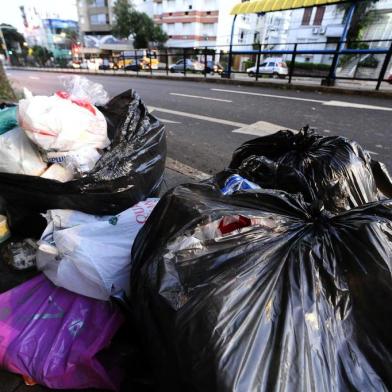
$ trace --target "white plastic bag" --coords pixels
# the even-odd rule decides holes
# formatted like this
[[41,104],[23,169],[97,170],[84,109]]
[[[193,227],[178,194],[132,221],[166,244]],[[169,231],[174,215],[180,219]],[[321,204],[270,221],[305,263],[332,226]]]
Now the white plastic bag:
[[14,128],[0,136],[0,172],[7,173],[22,174],[38,176],[42,174],[46,169],[47,166],[41,157],[37,149],[26,136],[22,129],[18,128]]
[[46,217],[48,225],[41,238],[37,255],[37,266],[53,283],[76,293],[101,300],[108,300],[110,296],[123,290],[128,294],[131,263],[131,250],[134,239],[159,199],[148,199],[115,216],[105,216],[101,217],[70,210],[51,210],[47,212]]
[[50,151],[68,151],[88,147],[102,149],[108,146],[110,142],[107,136],[107,124],[104,116],[97,108],[87,101],[74,97],[68,93],[64,92],[58,92],[52,96],[33,96],[27,93],[27,98],[19,101],[18,121],[20,126],[24,129],[28,137],[36,144],[45,150]]
[[57,163],[61,165],[66,169],[74,173],[86,173],[92,170],[99,159],[101,155],[95,148],[86,147],[76,150],[65,152],[48,152],[46,155],[46,160],[51,163]]

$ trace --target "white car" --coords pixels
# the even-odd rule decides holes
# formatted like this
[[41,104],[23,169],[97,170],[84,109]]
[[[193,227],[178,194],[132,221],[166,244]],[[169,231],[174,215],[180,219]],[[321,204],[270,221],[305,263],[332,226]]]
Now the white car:
[[[287,65],[282,58],[268,58],[262,62],[259,67],[258,74],[261,75],[270,75],[273,77],[285,78],[288,74],[288,69]],[[254,77],[257,73],[256,66],[247,69],[246,71],[250,77]]]

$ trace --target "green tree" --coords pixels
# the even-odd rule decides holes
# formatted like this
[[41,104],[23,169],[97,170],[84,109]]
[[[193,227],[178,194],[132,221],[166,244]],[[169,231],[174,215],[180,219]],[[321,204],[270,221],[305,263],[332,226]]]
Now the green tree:
[[47,48],[37,45],[36,45],[32,47],[32,55],[35,60],[40,64],[38,65],[44,66],[47,61],[53,56],[52,52],[50,52]]
[[71,46],[78,43],[80,40],[79,36],[79,32],[75,29],[70,27],[67,28],[62,31],[65,33],[66,37],[69,41],[71,45]]
[[[370,12],[375,4],[378,0],[362,0],[360,1],[356,0],[356,7],[352,19],[347,39],[349,43],[350,42],[361,40],[366,29],[374,20],[374,15]],[[338,5],[339,9],[344,9],[347,14],[350,4]],[[349,45],[353,48],[366,46],[368,45],[363,45],[354,42]]]
[[0,63],[0,101],[3,100],[8,101],[12,101],[16,100],[16,97],[14,92],[8,80],[6,75],[1,60]]
[[167,41],[168,37],[159,25],[154,24],[153,20],[146,14],[136,11],[132,3],[127,0],[117,0],[114,6],[113,11],[115,17],[115,21],[113,27],[113,35],[119,38],[128,38],[132,35],[134,39],[134,48],[148,48],[150,42],[156,42],[160,47]]
[[[6,56],[11,58],[11,64],[20,64],[20,54],[24,59],[27,55],[27,45],[25,41],[24,36],[17,31],[12,25],[6,24],[1,24],[0,26],[2,30],[3,35],[7,48],[12,53],[7,53]],[[0,54],[4,54],[5,50],[3,48],[0,44]]]

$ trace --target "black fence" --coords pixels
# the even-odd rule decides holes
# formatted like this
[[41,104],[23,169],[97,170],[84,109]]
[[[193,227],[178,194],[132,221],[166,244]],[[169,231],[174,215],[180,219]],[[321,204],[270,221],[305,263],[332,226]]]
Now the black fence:
[[[177,74],[181,76],[219,77],[226,78],[241,77],[258,79],[269,77],[285,79],[290,84],[294,78],[312,78],[321,79],[321,84],[328,85],[333,85],[336,80],[355,80],[375,82],[375,89],[379,89],[382,82],[392,83],[389,72],[392,66],[392,40],[368,40],[351,42],[288,43],[271,46],[260,44],[217,47],[179,48],[131,51],[114,53],[110,55],[102,55],[98,57],[86,56],[82,59],[70,61],[66,64],[68,68],[84,70],[88,72],[103,72],[115,73],[120,72],[136,74]],[[64,69],[64,60],[61,65],[50,62],[40,66],[47,68],[59,68]]]

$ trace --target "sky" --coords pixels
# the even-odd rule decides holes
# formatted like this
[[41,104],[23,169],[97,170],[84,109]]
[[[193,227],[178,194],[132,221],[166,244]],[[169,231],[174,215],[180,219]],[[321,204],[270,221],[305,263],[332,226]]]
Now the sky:
[[0,0],[0,24],[5,23],[10,24],[17,28],[22,34],[24,29],[24,28],[20,10],[19,8],[22,4],[26,9],[31,8],[36,10],[42,18],[49,18],[51,17],[56,18],[77,20],[77,15],[76,0]]

